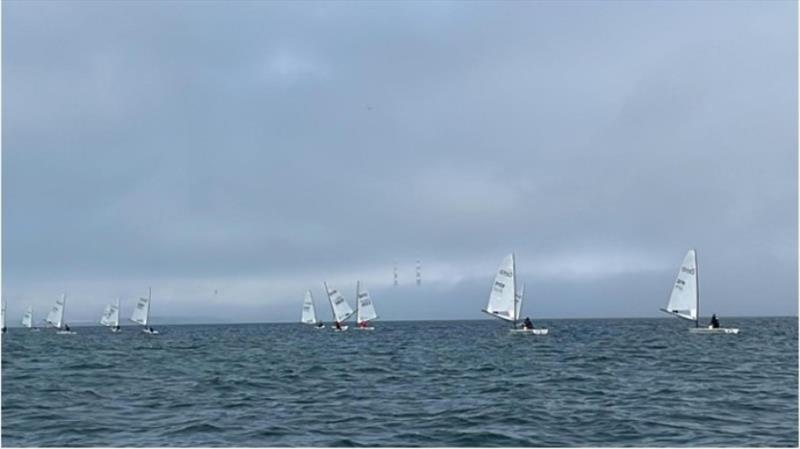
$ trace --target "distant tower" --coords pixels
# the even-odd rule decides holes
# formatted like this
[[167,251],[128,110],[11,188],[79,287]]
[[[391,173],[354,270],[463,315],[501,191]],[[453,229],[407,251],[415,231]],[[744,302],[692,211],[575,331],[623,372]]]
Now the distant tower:
[[394,287],[397,287],[398,285],[398,277],[397,264],[395,261],[393,269],[393,283]]
[[416,262],[416,282],[417,286],[421,285],[421,263],[419,259]]

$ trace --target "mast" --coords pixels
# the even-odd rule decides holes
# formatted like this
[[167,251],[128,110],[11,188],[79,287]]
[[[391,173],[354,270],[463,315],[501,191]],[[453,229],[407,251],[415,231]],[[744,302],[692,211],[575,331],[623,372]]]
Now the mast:
[[116,303],[117,311],[116,309],[116,314],[115,327],[119,327],[120,325],[119,319],[120,313],[120,302],[119,298],[117,298]]
[[148,301],[146,313],[145,322],[145,326],[148,326],[149,322],[149,315],[151,304],[151,287],[148,287]]
[[696,312],[697,314],[695,322],[697,328],[699,327],[700,309],[700,302],[699,297],[700,299],[699,288],[699,265],[697,261],[697,252],[693,248],[695,259],[695,280],[696,286],[695,284],[696,299]]
[[516,278],[517,278],[516,274],[515,256],[512,251],[512,274],[513,304],[513,312],[512,310],[513,318],[513,328],[517,328],[517,305],[516,282]]
[[332,315],[334,322],[336,323],[338,322],[335,310],[331,299],[329,290],[326,282],[323,282],[325,291],[327,296],[329,300],[329,303],[331,307]]
[[356,297],[357,308],[356,311],[356,318],[357,324],[360,324],[361,319],[360,310],[360,300],[359,296],[360,292],[360,281],[357,280]]

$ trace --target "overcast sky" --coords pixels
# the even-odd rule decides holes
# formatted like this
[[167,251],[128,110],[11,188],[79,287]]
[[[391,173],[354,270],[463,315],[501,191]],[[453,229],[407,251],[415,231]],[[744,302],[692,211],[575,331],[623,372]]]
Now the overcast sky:
[[[32,304],[39,320],[63,290],[68,293],[67,322],[98,319],[104,305],[119,296],[127,318],[137,298],[153,286],[152,315],[169,320],[298,321],[304,290],[313,289],[321,319],[331,319],[322,281],[342,289],[352,305],[357,278],[367,283],[382,319],[481,318],[497,264],[512,250],[527,287],[525,313],[535,317],[604,317],[659,316],[686,250],[698,249],[703,312],[725,315],[797,315],[797,14],[795,2],[228,2],[4,2],[2,9],[2,224],[3,288],[11,325]],[[423,286],[413,286],[415,259],[422,260]],[[401,286],[392,288],[392,265],[397,260]]]

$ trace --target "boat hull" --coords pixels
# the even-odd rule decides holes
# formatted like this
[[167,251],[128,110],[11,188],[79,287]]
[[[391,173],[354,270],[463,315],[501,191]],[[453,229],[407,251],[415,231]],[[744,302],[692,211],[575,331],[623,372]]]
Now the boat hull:
[[146,334],[153,335],[158,335],[159,333],[160,332],[156,330],[144,329],[141,331]]
[[67,335],[73,335],[77,333],[78,332],[73,331],[59,330],[61,331],[57,331],[56,334]]
[[534,335],[548,335],[549,333],[549,329],[511,329],[510,332],[511,334]]
[[341,326],[341,328],[332,327],[335,332],[342,332],[348,330],[349,327],[347,326]]
[[368,331],[375,330],[375,327],[357,327],[353,329],[362,330],[366,330]]
[[739,334],[739,328],[699,328],[689,328],[689,333],[700,334]]

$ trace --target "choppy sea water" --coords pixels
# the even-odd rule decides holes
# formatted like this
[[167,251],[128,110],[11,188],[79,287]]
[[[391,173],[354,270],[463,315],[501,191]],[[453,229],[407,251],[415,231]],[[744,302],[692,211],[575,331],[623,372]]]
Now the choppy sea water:
[[298,324],[160,326],[161,336],[148,336],[129,326],[116,335],[103,328],[76,328],[77,336],[10,328],[2,343],[2,446],[329,446],[389,445],[394,446],[716,446],[798,446],[798,318],[758,318],[724,319],[722,325],[741,327],[741,335],[692,335],[683,321],[666,319],[549,320],[535,323],[551,329],[549,336],[510,335],[503,324],[492,320],[475,321],[377,322],[375,332],[318,330]]

